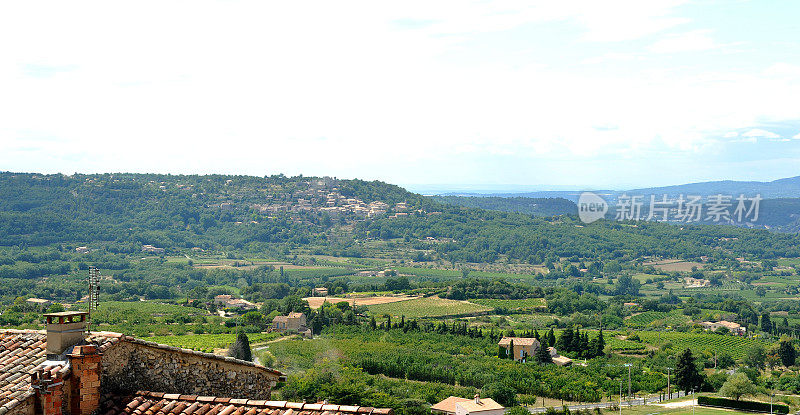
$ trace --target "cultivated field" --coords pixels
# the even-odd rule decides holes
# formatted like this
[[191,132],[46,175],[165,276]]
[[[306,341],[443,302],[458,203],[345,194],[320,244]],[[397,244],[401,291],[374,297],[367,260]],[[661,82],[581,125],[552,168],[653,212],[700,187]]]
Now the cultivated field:
[[673,272],[675,271],[680,272],[691,272],[693,267],[696,267],[698,269],[703,269],[704,263],[684,261],[675,259],[673,260],[664,260],[642,263],[646,266],[650,265],[657,269],[662,271]]
[[493,308],[503,308],[509,310],[532,310],[546,307],[546,300],[543,298],[531,298],[529,299],[513,299],[509,300],[503,299],[470,299],[469,302]]
[[408,318],[435,317],[439,317],[472,314],[490,311],[493,308],[464,301],[460,301],[438,298],[440,297],[426,297],[405,301],[369,306],[370,311],[376,315],[388,314],[394,316],[404,316]]
[[725,353],[735,359],[742,358],[748,349],[754,345],[760,344],[766,347],[769,345],[760,341],[760,340],[730,335],[723,335],[708,333],[655,332],[651,331],[642,331],[637,333],[643,342],[659,347],[670,343],[675,350],[682,350],[686,348],[691,348],[693,352],[698,353],[703,352],[712,353]]
[[[162,336],[156,336],[145,338],[144,340],[176,347],[201,351],[211,353],[216,349],[228,348],[236,339],[237,334],[204,334],[200,335]],[[271,340],[280,337],[280,333],[252,333],[247,335],[251,344],[259,343]]]
[[384,296],[350,297],[308,297],[304,298],[312,309],[317,309],[326,301],[333,304],[345,301],[349,303],[352,306],[354,304],[362,306],[371,306],[399,302],[418,298],[402,295],[400,296]]

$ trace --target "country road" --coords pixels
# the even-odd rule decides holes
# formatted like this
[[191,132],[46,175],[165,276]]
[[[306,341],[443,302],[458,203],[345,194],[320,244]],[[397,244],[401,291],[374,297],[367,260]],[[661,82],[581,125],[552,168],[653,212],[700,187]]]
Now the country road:
[[[594,409],[598,408],[605,409],[619,404],[619,402],[604,402],[600,403],[591,403],[567,406],[571,410],[575,410]],[[659,397],[657,396],[646,399],[642,398],[622,401],[622,407],[631,406],[638,406],[648,404],[659,403]],[[532,413],[542,413],[546,412],[547,408],[543,407],[529,407],[528,410]],[[672,399],[674,399],[686,396],[684,392],[677,392],[672,395],[678,395]]]

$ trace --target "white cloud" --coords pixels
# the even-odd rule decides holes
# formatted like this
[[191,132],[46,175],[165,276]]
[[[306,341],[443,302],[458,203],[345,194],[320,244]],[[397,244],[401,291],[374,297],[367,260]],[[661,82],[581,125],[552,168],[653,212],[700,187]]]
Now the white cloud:
[[710,37],[710,30],[695,30],[679,34],[675,34],[665,37],[649,46],[649,50],[656,53],[662,53],[669,54],[685,52],[691,52],[704,51],[716,49],[722,46]]
[[760,129],[752,129],[742,134],[742,137],[753,138],[757,138],[778,139],[782,137],[775,133],[766,130]]
[[[683,72],[676,66],[652,68],[638,62],[639,50],[625,43],[620,51],[605,44],[582,42],[591,46],[585,54],[613,59],[638,56],[623,63],[630,71],[584,71],[577,65],[559,62],[562,51],[549,55],[532,54],[533,64],[520,64],[484,58],[485,52],[470,49],[465,39],[480,39],[499,49],[504,45],[493,37],[514,28],[546,22],[570,32],[570,41],[612,42],[644,38],[687,21],[673,14],[682,1],[556,2],[402,2],[313,3],[197,0],[191,4],[144,1],[129,9],[104,1],[76,4],[13,2],[0,4],[0,38],[19,41],[0,43],[0,167],[21,170],[112,170],[263,173],[276,172],[371,177],[416,177],[417,182],[429,181],[429,168],[442,175],[452,160],[470,157],[587,158],[615,155],[632,158],[666,151],[695,153],[717,144],[718,131],[740,131],[770,120],[800,119],[800,76],[790,71],[780,78],[725,68]],[[397,24],[410,18],[424,23],[407,27]],[[451,57],[457,53],[469,54],[470,62]],[[464,170],[450,169],[457,180]],[[547,39],[531,39],[531,44],[547,43]]]
[[797,134],[792,137],[794,139],[800,139],[800,133]]
[[735,132],[729,132],[724,134],[723,137],[724,138],[734,138],[739,136],[739,133],[734,131]]

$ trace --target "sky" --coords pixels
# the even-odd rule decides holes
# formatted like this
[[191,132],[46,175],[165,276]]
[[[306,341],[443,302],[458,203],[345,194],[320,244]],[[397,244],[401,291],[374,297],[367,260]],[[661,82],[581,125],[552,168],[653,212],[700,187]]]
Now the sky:
[[311,175],[382,180],[415,189],[430,187],[512,189],[595,188],[620,189],[725,179],[769,180],[800,175],[800,1],[717,0],[403,1],[136,1],[27,1],[0,2],[0,170],[43,173],[150,172],[185,174]]

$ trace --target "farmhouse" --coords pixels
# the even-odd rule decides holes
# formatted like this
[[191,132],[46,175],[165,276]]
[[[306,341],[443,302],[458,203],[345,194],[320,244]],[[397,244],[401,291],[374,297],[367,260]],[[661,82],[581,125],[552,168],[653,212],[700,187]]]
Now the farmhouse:
[[306,317],[304,313],[292,312],[285,316],[277,316],[273,319],[273,323],[271,329],[272,331],[285,332],[295,332],[303,335],[306,337],[311,337],[312,333],[310,329],[306,327]]
[[103,332],[86,333],[86,312],[63,312],[46,314],[47,329],[42,331],[30,330],[0,330],[0,415],[88,415],[96,413],[110,415],[157,413],[166,415],[273,414],[301,413],[310,415],[393,414],[393,410],[340,405],[270,401],[270,394],[276,383],[286,378],[281,372],[248,362],[226,357],[147,342],[117,333]]
[[705,279],[689,277],[686,277],[684,281],[685,281],[685,288],[699,288],[708,287],[712,284],[709,280]]
[[327,288],[323,287],[318,287],[313,289],[312,294],[314,296],[319,296],[323,297],[327,296],[329,292]]
[[142,252],[158,254],[164,253],[165,249],[164,248],[156,247],[152,245],[143,245],[141,249]]
[[[514,360],[525,362],[528,357],[534,356],[537,350],[541,347],[540,342],[534,338],[504,337],[499,341],[498,345],[506,349],[506,355],[511,355]],[[511,350],[511,346],[513,343],[513,350]]]
[[548,347],[548,351],[554,364],[561,366],[568,366],[572,364],[572,359],[564,356],[560,356],[557,351],[555,347]]
[[715,331],[722,327],[727,328],[732,334],[742,336],[746,334],[746,328],[737,323],[728,321],[720,321],[718,322],[702,322],[698,324],[706,330]]
[[256,304],[255,304],[243,299],[236,299],[229,295],[217,295],[214,299],[214,304],[226,308],[233,308],[245,310],[252,310],[257,308]]
[[51,305],[53,303],[49,300],[37,298],[28,298],[26,301],[27,304],[42,308],[43,309]]
[[470,414],[491,415],[501,415],[505,413],[505,408],[490,398],[480,398],[479,395],[475,395],[474,399],[470,399],[451,396],[431,407],[431,412],[436,414],[453,415],[466,415]]

